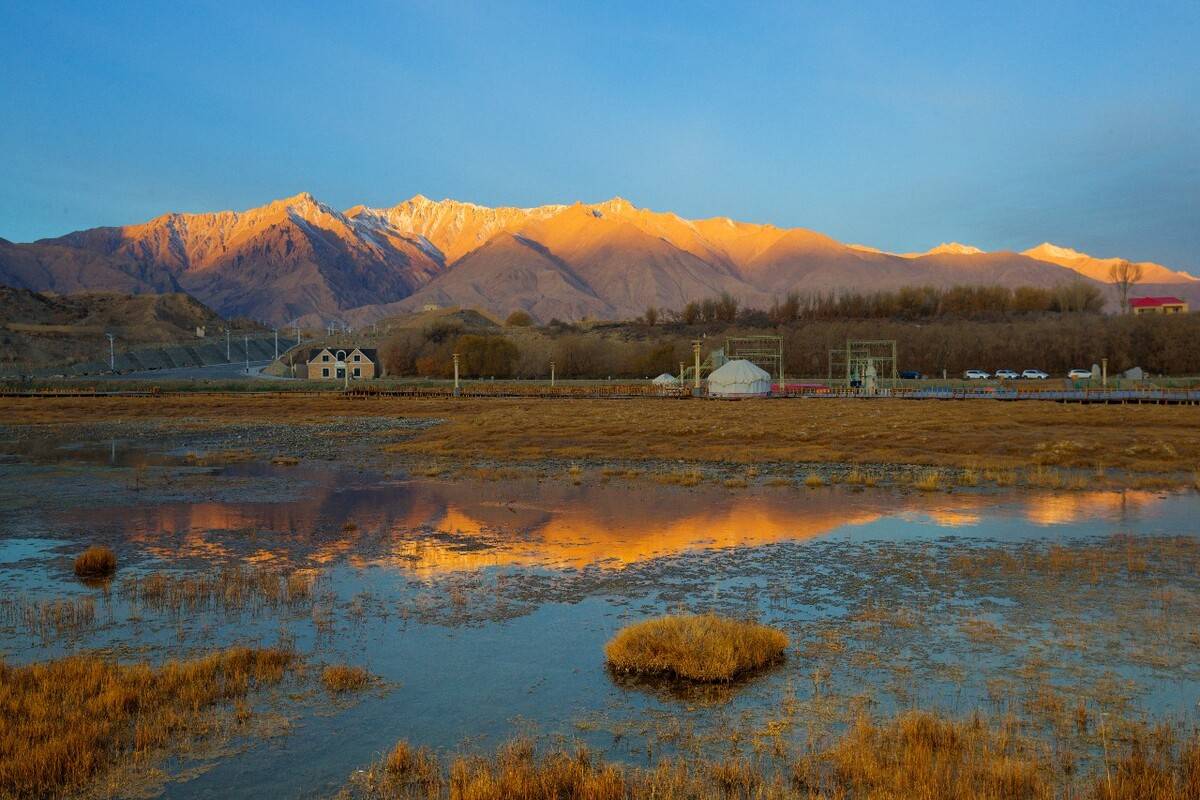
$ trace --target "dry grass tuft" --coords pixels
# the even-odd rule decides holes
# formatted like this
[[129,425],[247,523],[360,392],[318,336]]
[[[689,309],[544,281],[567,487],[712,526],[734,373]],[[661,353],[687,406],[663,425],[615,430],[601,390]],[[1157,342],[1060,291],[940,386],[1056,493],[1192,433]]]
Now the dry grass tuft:
[[74,560],[74,572],[77,577],[90,579],[107,578],[115,573],[117,565],[116,555],[109,547],[94,545],[88,548]]
[[789,643],[784,633],[757,623],[706,614],[702,615],[667,615],[622,628],[604,647],[609,666],[618,673],[648,676],[664,676],[702,682],[727,682],[742,674],[768,666],[780,660]]
[[818,473],[809,473],[804,480],[804,485],[810,488],[818,488],[825,485],[824,479]]
[[935,470],[930,470],[924,472],[915,479],[912,484],[916,489],[926,492],[932,492],[940,490],[943,486],[941,471]]
[[662,473],[654,475],[654,480],[657,482],[670,485],[678,485],[688,487],[696,486],[703,482],[704,476],[699,470],[693,469],[688,470],[683,470],[667,473]]
[[280,466],[297,466],[300,462],[300,457],[289,455],[276,455],[271,460],[272,464]]
[[277,649],[234,648],[192,660],[168,662],[157,668],[144,664],[120,664],[93,656],[74,656],[26,666],[0,666],[0,797],[55,797],[74,793],[113,767],[150,761],[166,749],[214,731],[212,712],[219,704],[244,698],[253,686],[278,682],[295,658],[291,652]]
[[371,675],[362,667],[346,665],[332,665],[324,668],[321,677],[322,682],[329,691],[339,693],[360,690],[366,687],[370,683]]

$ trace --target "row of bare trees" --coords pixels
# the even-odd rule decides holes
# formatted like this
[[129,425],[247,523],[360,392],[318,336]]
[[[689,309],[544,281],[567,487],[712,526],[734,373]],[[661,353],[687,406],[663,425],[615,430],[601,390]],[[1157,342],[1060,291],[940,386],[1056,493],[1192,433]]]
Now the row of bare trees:
[[785,326],[801,321],[828,319],[931,319],[949,317],[965,319],[994,320],[1016,316],[1055,313],[1100,312],[1104,306],[1104,296],[1097,285],[1082,280],[1053,287],[956,286],[947,288],[920,286],[873,292],[791,292],[767,309],[743,307],[737,298],[727,293],[701,301],[689,302],[679,311],[648,308],[641,320],[652,327],[659,322],[689,325],[720,323],[763,326]]
[[677,373],[680,362],[691,362],[691,340],[703,336],[705,353],[723,346],[724,336],[760,333],[783,335],[786,371],[789,376],[823,377],[827,374],[829,350],[843,347],[848,339],[896,339],[900,368],[939,377],[943,370],[954,376],[969,368],[1039,368],[1058,374],[1108,358],[1114,373],[1136,365],[1157,374],[1200,375],[1200,314],[1170,315],[1108,315],[1079,313],[978,320],[949,317],[929,319],[803,319],[786,326],[716,325],[702,330],[630,324],[584,329],[565,325],[471,333],[452,325],[436,325],[423,331],[406,331],[392,337],[381,350],[386,371],[393,376],[449,377],[452,373],[452,354],[458,352],[465,377],[546,378],[551,360],[563,378],[646,378],[665,372]]

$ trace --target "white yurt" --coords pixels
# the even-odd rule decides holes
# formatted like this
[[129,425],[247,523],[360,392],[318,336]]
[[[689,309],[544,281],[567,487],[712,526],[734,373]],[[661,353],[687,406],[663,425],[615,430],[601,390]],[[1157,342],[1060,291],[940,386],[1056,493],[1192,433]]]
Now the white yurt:
[[676,377],[669,373],[663,373],[653,379],[652,384],[659,386],[673,386],[678,385],[679,381]]
[[769,396],[772,386],[771,375],[748,360],[730,360],[711,373],[707,380],[709,396],[713,397],[731,399]]

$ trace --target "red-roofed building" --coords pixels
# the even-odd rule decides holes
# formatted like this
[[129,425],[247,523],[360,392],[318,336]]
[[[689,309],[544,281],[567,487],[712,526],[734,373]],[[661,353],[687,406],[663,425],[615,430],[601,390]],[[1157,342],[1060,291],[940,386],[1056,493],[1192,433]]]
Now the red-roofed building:
[[1187,302],[1179,298],[1171,296],[1158,296],[1156,297],[1138,297],[1130,298],[1129,303],[1130,308],[1135,314],[1158,313],[1168,314],[1189,312]]

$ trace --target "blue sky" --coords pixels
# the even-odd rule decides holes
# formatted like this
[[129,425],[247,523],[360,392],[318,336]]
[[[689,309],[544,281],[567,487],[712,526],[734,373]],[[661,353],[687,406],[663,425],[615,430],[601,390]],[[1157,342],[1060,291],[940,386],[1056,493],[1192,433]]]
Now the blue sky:
[[639,205],[692,217],[717,215],[819,230],[837,238],[904,252],[955,239],[989,249],[1023,248],[1048,240],[1104,256],[1119,255],[1200,270],[1200,2],[920,3],[404,3],[357,0],[353,3],[6,3],[0,13],[0,234],[18,242],[89,226],[139,222],[163,212],[241,209],[304,190],[335,206],[390,205],[417,193],[494,204],[530,205],[624,196]]

